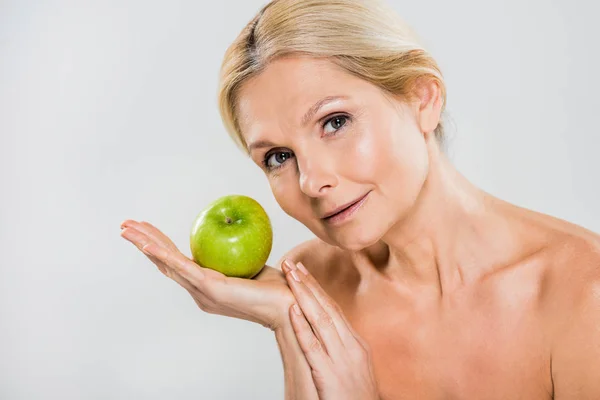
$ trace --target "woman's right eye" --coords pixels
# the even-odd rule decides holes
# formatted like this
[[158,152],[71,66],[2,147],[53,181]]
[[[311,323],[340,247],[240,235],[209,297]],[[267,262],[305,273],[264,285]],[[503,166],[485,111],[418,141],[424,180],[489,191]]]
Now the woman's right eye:
[[266,155],[263,161],[263,164],[268,171],[273,170],[281,167],[287,159],[291,158],[291,152],[287,152],[277,151],[279,152],[274,152]]

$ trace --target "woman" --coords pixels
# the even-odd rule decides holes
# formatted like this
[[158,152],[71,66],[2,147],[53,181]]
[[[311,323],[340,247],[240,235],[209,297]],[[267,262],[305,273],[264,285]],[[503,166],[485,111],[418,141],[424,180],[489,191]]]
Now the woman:
[[398,17],[382,3],[364,0],[275,0],[264,7],[226,51],[221,74],[220,109],[226,128],[235,141],[265,173],[281,209],[313,231],[317,237],[292,249],[276,265],[284,271],[266,266],[253,280],[230,278],[201,267],[179,252],[171,241],[150,223],[127,220],[121,234],[145,253],[163,272],[188,290],[203,311],[250,320],[274,330],[284,362],[287,399],[600,399],[600,248],[598,235],[568,222],[507,203],[472,185],[451,165],[444,153],[443,115],[446,95],[443,78],[437,65]]

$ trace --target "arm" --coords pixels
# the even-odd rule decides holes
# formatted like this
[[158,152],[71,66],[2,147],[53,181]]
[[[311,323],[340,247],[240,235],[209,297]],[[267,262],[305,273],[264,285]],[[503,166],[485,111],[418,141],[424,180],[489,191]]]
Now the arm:
[[275,334],[282,358],[284,370],[285,388],[285,400],[319,400],[313,379],[310,367],[307,362],[303,352],[298,343],[292,325],[288,322],[276,330]]
[[312,371],[312,376],[320,400],[341,399],[380,400],[369,348],[354,330],[335,301],[331,299],[301,262],[294,266],[285,265],[284,271],[297,301],[290,310],[290,318],[297,340]]
[[258,323],[274,331],[281,352],[284,365],[286,400],[318,400],[317,394],[309,366],[295,336],[289,317],[289,307],[294,303],[294,297],[281,271],[267,266],[253,279],[230,278],[214,270],[202,267],[181,253],[169,238],[149,223],[127,220],[121,226],[121,236],[132,243],[146,255],[159,269],[163,274],[177,282],[189,292],[198,306],[206,312],[243,319]]
[[600,268],[596,268],[595,276],[587,281],[567,319],[560,334],[556,340],[552,357],[552,374],[554,385],[554,400],[587,400],[600,399]]
[[[288,319],[274,330],[283,363],[285,386],[285,400],[317,400],[319,399],[312,375],[311,369],[298,342],[291,321]],[[277,262],[278,267],[282,265],[282,261],[287,258],[293,260],[288,252],[282,259]]]

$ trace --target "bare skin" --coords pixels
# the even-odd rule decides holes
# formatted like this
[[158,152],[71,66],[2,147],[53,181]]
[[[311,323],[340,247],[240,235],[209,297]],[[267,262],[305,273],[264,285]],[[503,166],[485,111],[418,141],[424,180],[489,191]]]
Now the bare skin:
[[[240,125],[254,161],[264,169],[276,199],[284,211],[310,229],[318,238],[293,249],[287,256],[295,261],[302,261],[371,348],[376,378],[382,399],[592,399],[600,390],[593,378],[600,372],[600,340],[594,327],[600,326],[600,240],[598,235],[570,223],[504,202],[477,188],[452,167],[440,149],[432,133],[440,120],[441,104],[439,86],[426,80],[417,89],[417,101],[411,102],[385,96],[377,87],[346,73],[325,60],[291,57],[272,62],[262,73],[244,86],[239,99]],[[351,219],[336,227],[322,218],[326,212],[368,193],[367,201]],[[345,96],[330,103],[302,123],[302,117],[313,104],[329,96]],[[346,116],[344,121],[328,122],[334,114]],[[278,169],[268,170],[262,163],[265,158]],[[272,143],[253,148],[259,141]]]
[[[126,220],[120,234],[141,250],[163,273],[186,288],[203,311],[257,322],[274,330],[284,365],[287,399],[531,399],[584,400],[600,399],[600,236],[574,224],[507,203],[474,186],[454,168],[441,151],[433,134],[440,118],[441,102],[437,83],[423,79],[414,87],[414,100],[387,95],[372,84],[346,73],[327,60],[292,57],[274,61],[242,88],[239,102],[240,126],[251,149],[251,157],[264,170],[276,200],[284,211],[310,229],[318,238],[293,248],[277,265],[283,272],[267,266],[253,279],[231,278],[197,264],[182,254],[168,237],[150,223]],[[339,224],[332,224],[325,214],[366,194],[366,200],[352,217]],[[286,258],[302,263],[311,273],[295,280],[293,265],[284,270],[280,264]],[[290,307],[297,302],[303,311],[294,318]],[[315,103],[323,106],[307,114]]]
[[517,261],[500,268],[480,280],[441,297],[431,295],[426,287],[409,289],[388,275],[389,252],[385,244],[379,244],[357,252],[345,251],[316,239],[302,244],[290,252],[288,256],[305,264],[324,289],[341,307],[354,328],[371,347],[373,363],[381,397],[385,399],[480,399],[552,399],[555,392],[551,359],[555,327],[567,319],[569,307],[555,307],[562,298],[568,300],[587,285],[579,279],[564,280],[565,275],[586,273],[583,267],[578,272],[574,260],[581,259],[581,265],[593,265],[589,260],[598,259],[599,240],[596,235],[575,225],[524,209],[505,205],[508,218],[519,218],[522,235],[538,236],[539,246],[524,247],[522,257]]

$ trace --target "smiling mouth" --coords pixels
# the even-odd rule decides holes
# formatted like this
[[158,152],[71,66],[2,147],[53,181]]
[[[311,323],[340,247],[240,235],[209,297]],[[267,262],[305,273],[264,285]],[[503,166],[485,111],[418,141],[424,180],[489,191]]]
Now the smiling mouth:
[[345,208],[341,210],[336,213],[322,219],[326,220],[330,219],[335,216],[340,214],[347,210],[360,201],[363,198],[361,198],[359,199],[353,203],[349,205]]
[[366,198],[370,192],[367,192],[365,195],[358,199],[354,202],[348,205],[348,206],[334,214],[324,218],[321,218],[325,221],[329,223],[333,223],[338,224],[345,220],[356,212],[357,209],[361,207]]

